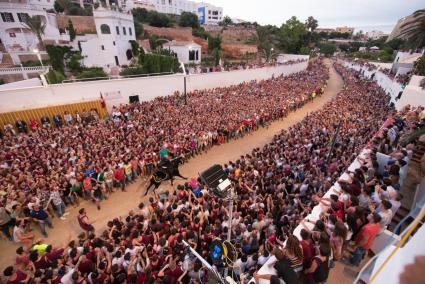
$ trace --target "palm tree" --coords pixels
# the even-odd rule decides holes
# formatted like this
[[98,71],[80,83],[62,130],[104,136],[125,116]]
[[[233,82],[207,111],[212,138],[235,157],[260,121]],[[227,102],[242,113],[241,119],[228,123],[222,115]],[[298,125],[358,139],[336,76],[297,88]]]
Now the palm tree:
[[310,16],[307,19],[305,24],[308,30],[312,32],[318,27],[318,22],[314,17]]
[[40,50],[44,50],[44,44],[41,36],[44,34],[44,31],[46,27],[46,24],[43,17],[39,15],[34,15],[36,16],[26,17],[25,21],[25,25],[36,35],[39,42],[38,45]]
[[425,44],[425,9],[415,11],[412,15],[412,19],[405,23],[400,27],[401,29],[400,33],[397,37],[407,39],[408,44],[413,47],[423,47]]

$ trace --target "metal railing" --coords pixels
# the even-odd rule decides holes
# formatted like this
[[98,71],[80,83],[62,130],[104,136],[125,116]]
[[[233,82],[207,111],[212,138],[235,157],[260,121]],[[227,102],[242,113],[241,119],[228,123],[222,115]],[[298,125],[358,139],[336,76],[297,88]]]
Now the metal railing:
[[[380,272],[380,271],[391,258],[397,249],[403,245],[407,238],[411,235],[415,228],[419,225],[421,220],[424,216],[425,212],[425,196],[423,196],[420,201],[417,202],[415,206],[397,225],[394,230],[395,232],[399,230],[404,223],[410,218],[415,218],[413,222],[406,227],[400,235],[403,236],[401,240],[397,241],[390,237],[386,243],[385,242],[384,248],[381,252],[372,257],[362,268],[353,282],[355,284],[359,283],[363,283],[362,281],[369,283],[369,280],[374,279]],[[375,266],[377,260],[390,245],[397,245],[397,246],[378,269],[376,273],[373,273]]]
[[26,72],[26,73],[37,72],[42,72],[47,70],[52,67],[50,66],[34,66],[30,67],[18,67],[4,68],[0,68],[0,74],[4,75],[11,74],[16,74]]

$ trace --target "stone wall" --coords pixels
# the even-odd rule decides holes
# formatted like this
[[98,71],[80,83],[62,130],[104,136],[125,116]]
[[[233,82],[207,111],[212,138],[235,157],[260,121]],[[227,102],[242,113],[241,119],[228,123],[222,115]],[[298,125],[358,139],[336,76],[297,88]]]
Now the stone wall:
[[94,34],[96,33],[96,28],[94,20],[95,19],[91,16],[76,16],[58,15],[57,18],[58,23],[58,27],[61,29],[67,29],[68,27],[68,20],[70,19],[77,34],[83,34],[87,33]]

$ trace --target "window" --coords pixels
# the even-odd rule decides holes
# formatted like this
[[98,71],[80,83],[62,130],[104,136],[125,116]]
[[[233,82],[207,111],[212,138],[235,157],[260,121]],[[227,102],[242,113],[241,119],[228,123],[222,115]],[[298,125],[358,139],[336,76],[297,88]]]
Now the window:
[[129,35],[132,36],[132,30],[130,26],[129,29]]
[[115,46],[115,41],[113,41],[113,45]]
[[118,36],[120,33],[119,28],[120,27],[116,26],[116,32]]
[[105,50],[104,45],[101,45],[101,49],[104,50]]
[[17,35],[13,32],[9,33],[9,35],[11,38],[15,38],[16,36]]
[[213,11],[212,14],[214,15],[218,15],[218,11]]
[[111,34],[110,27],[106,24],[102,24],[100,27],[101,33],[104,34]]
[[124,26],[123,29],[123,35],[126,35],[126,30]]
[[5,22],[15,22],[14,17],[13,19],[13,14],[11,13],[5,12],[1,12],[0,15],[1,13],[1,17],[4,23]]
[[195,59],[195,51],[193,50],[189,50],[189,61],[194,61]]
[[17,13],[18,18],[20,22],[26,22],[26,21],[29,17],[30,16],[26,13]]

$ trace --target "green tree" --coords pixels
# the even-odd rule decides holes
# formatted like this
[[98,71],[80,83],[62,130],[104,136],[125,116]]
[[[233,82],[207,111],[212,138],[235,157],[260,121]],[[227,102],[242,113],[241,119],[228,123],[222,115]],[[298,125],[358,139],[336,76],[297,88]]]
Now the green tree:
[[319,46],[320,50],[320,52],[327,56],[329,56],[333,54],[336,50],[336,46],[337,45],[328,43],[324,43]]
[[143,23],[142,25],[139,21],[135,20],[134,22],[135,30],[135,34],[136,38],[142,37],[144,33]]
[[24,23],[36,36],[39,42],[38,45],[40,50],[44,50],[45,48],[42,38],[42,36],[46,27],[45,18],[39,15],[34,15],[36,16],[25,17],[25,21]]
[[76,53],[71,56],[68,65],[68,69],[69,67],[70,71],[74,73],[74,74],[82,71],[83,69],[83,68],[80,62],[83,58],[80,53]]
[[211,36],[209,36],[208,39],[208,48],[209,52],[211,52],[215,49],[221,49],[221,45],[222,41],[220,36],[215,36],[217,37]]
[[233,23],[232,19],[228,16],[225,16],[221,22],[219,22],[220,27],[221,26],[225,26],[226,27],[233,24]]
[[303,45],[304,39],[308,32],[306,26],[301,22],[294,16],[293,16],[283,24],[280,29],[280,37],[279,39],[281,48],[289,53],[299,53],[300,49]]
[[385,43],[392,48],[394,50],[399,50],[400,48],[405,42],[403,39],[397,38],[395,38],[391,40]]
[[64,62],[65,54],[69,53],[70,52],[70,48],[69,47],[65,47],[50,45],[46,46],[46,50],[49,56],[51,65],[54,70],[59,71],[63,73],[64,69]]
[[198,27],[200,26],[199,23],[198,17],[196,14],[189,12],[182,12],[180,16],[179,22],[179,26],[184,27],[200,28]]
[[414,66],[413,71],[415,75],[424,76],[425,76],[425,55],[422,55],[421,57],[414,62]]
[[60,12],[65,12],[65,14],[69,14],[70,9],[72,5],[71,1],[67,0],[56,0],[54,3],[54,8],[57,12],[62,13]]
[[159,13],[155,11],[151,11],[149,14],[148,19],[148,21],[151,26],[158,27],[169,27],[172,25],[171,20],[166,14]]
[[138,21],[142,23],[147,23],[148,21],[149,12],[144,8],[136,8],[132,10],[133,18]]
[[68,23],[68,29],[70,37],[71,42],[72,41],[74,40],[76,36],[76,32],[73,26],[73,24],[71,20],[69,18]]
[[219,65],[221,56],[221,49],[217,48],[214,48],[212,52],[212,53],[214,60],[214,65],[217,66]]
[[407,39],[407,44],[412,47],[416,48],[425,46],[425,9],[415,11],[412,15],[412,19],[402,25],[400,33],[397,37]]
[[136,58],[139,56],[140,48],[140,47],[137,41],[133,40],[130,40],[130,42],[132,49],[133,57]]
[[307,19],[305,24],[308,30],[312,32],[314,32],[314,31],[318,26],[318,22],[313,16],[309,16]]

